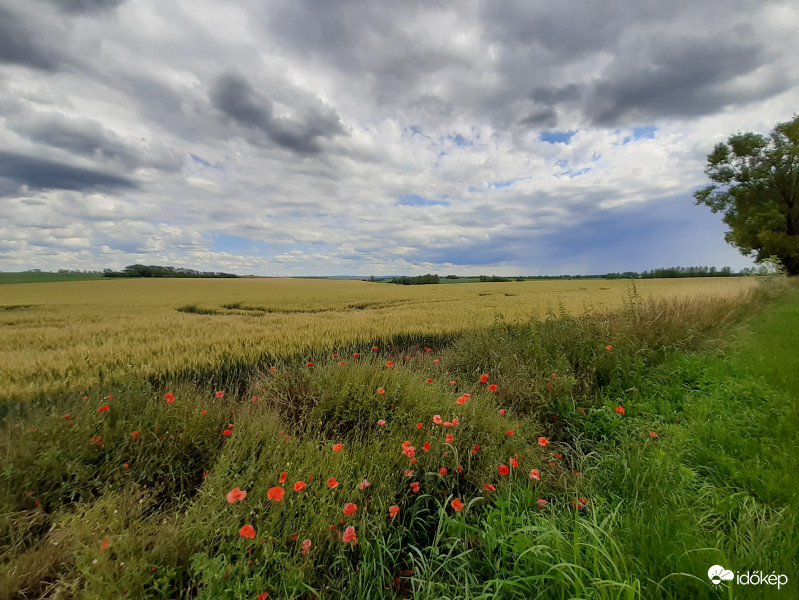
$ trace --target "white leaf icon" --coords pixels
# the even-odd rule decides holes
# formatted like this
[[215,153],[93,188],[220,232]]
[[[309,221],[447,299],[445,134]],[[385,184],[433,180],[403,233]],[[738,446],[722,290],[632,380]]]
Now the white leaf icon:
[[727,570],[723,567],[719,565],[713,565],[708,571],[708,576],[713,584],[717,585],[721,583],[721,581],[729,581],[734,579],[734,574],[731,570]]

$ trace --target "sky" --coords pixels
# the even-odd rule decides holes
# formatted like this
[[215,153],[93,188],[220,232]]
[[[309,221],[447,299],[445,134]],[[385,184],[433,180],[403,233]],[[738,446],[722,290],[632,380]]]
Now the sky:
[[556,275],[636,271],[679,265],[750,267],[753,262],[725,242],[722,216],[694,203],[692,192],[708,183],[702,169],[713,146],[739,131],[767,132],[799,111],[799,4],[793,0],[632,0],[615,2],[530,0],[443,1],[289,0],[0,0],[0,271],[121,268],[134,262],[268,276],[425,274]]

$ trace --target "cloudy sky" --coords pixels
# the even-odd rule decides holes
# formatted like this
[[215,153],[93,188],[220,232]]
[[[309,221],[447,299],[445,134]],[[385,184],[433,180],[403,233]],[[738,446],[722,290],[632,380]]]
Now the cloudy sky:
[[693,203],[692,191],[705,184],[704,160],[713,145],[739,130],[767,131],[799,110],[799,4],[793,0],[631,0],[618,2],[529,0],[393,1],[339,0],[0,0],[0,270],[117,268],[137,262],[266,275],[471,273],[520,274],[599,273],[680,265],[748,266],[752,263],[723,241],[721,217]]

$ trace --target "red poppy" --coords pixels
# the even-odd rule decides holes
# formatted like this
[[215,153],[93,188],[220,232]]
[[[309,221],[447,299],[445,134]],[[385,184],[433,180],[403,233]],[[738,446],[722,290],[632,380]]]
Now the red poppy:
[[434,415],[431,420],[436,424],[442,424],[442,419],[440,415]]
[[305,539],[302,544],[302,551],[303,555],[308,555],[309,551],[311,547],[311,540],[309,539]]
[[216,391],[215,394],[216,398],[223,398],[224,396],[224,391]]
[[411,457],[409,461],[411,465],[412,464],[416,464],[417,462],[417,458],[415,457]]
[[346,365],[346,361],[342,361],[338,363],[338,366],[344,366]]
[[482,374],[480,378],[480,382],[482,383],[486,383],[487,379],[488,381],[489,375],[487,374]]
[[491,391],[496,391],[497,389],[497,385],[493,384],[492,384],[488,386],[488,389]]
[[125,463],[121,466],[123,466],[123,468],[129,468],[129,463]]
[[434,362],[434,364],[438,364],[440,362],[439,359],[435,359]]
[[283,471],[284,472],[281,472],[278,483],[281,484],[285,483],[287,476],[287,472]]
[[447,443],[451,443],[454,439],[454,436],[451,434],[446,434],[445,438],[445,442]]
[[351,503],[346,503],[344,508],[343,510],[343,514],[348,515],[354,514],[356,512],[357,508],[357,504]]
[[452,426],[456,426],[459,425],[459,419],[456,417],[452,419],[451,424]]
[[504,416],[506,411],[504,408],[500,408],[498,412],[499,412],[500,416]]
[[131,437],[135,439],[138,439],[140,435],[138,431],[132,431],[131,433]]
[[617,406],[615,410],[616,413],[623,415],[625,414],[625,410],[623,406]]
[[448,421],[445,421],[443,424],[444,427],[450,427],[452,426],[452,422]]
[[379,387],[377,390],[377,392],[379,395],[383,395],[385,394],[385,390],[383,387]]
[[508,466],[504,464],[500,464],[497,468],[498,468],[498,471],[501,476],[506,476],[508,475],[510,471]]
[[359,352],[358,354],[357,352],[353,354],[353,357],[358,358],[359,356]]
[[474,454],[475,454],[480,451],[480,447],[478,444],[474,444],[474,446],[471,452]]
[[332,446],[332,448],[334,452],[338,452],[343,448],[343,444],[341,443],[337,443]]
[[223,436],[229,436],[232,434],[232,430],[230,429],[226,429],[222,431]]
[[388,510],[390,518],[393,519],[398,513],[400,509],[398,505],[391,505]]
[[513,458],[512,457],[509,461],[512,467],[517,468],[518,468],[518,463],[517,459]]
[[570,501],[570,505],[574,508],[579,509],[584,509],[588,502],[587,498],[581,496],[579,499],[575,499]]
[[276,502],[281,502],[285,494],[285,490],[282,487],[276,486],[270,488],[267,493],[267,500],[273,500]]
[[297,481],[296,483],[295,481],[293,488],[295,492],[298,492],[303,490],[307,487],[306,486],[305,482],[301,481]]
[[327,482],[327,484],[330,488],[334,488],[338,487],[339,483],[336,479],[335,477],[331,477]]
[[174,402],[176,398],[174,394],[170,393],[166,393],[163,398],[170,404]]
[[484,482],[483,486],[486,491],[490,491],[492,492],[496,491],[496,487],[492,484],[485,484]]
[[265,600],[268,598],[269,594],[267,592],[263,592],[258,595],[256,600]]
[[417,423],[416,426],[418,429],[422,429],[423,427],[423,423]]
[[448,471],[449,470],[445,467],[440,467],[438,471],[439,475],[443,477],[444,476],[445,476]]
[[379,347],[376,345],[375,344],[372,348],[373,351],[375,351],[379,350]]
[[659,436],[656,432],[652,431],[650,431],[649,434],[652,438],[658,438]]
[[359,485],[359,489],[362,490],[363,490],[369,487],[370,486],[370,482],[368,480],[364,479]]
[[541,436],[541,437],[538,438],[538,444],[543,447],[545,447],[549,442],[546,437]]
[[464,506],[461,500],[457,498],[456,498],[451,502],[451,506],[456,512],[462,510]]
[[413,446],[408,446],[404,448],[403,447],[403,452],[406,456],[410,457],[414,457],[415,455],[415,447]]
[[245,524],[239,531],[239,536],[247,538],[254,539],[256,535],[255,529],[249,524]]
[[514,430],[511,429],[511,430],[506,431],[506,435],[511,436],[515,435],[514,434]]
[[607,350],[611,350],[612,348],[612,346],[610,345],[608,345],[604,348]]
[[536,481],[540,481],[540,471],[537,469],[532,469],[529,475],[529,477],[536,480]]
[[408,485],[414,493],[418,493],[420,488],[420,486],[419,482],[412,482]]
[[426,452],[430,450],[431,446],[432,445],[428,442],[424,442],[426,443],[423,443],[422,448]]
[[414,471],[410,469],[405,469],[404,474],[405,477],[410,477],[414,475],[415,471]]
[[108,537],[105,537],[105,538],[101,544],[99,549],[102,551],[107,549],[108,545],[109,545],[109,541]]
[[433,379],[432,378],[428,378],[427,380],[427,384],[429,384],[433,382]]
[[201,415],[205,415],[206,414],[206,410],[204,409],[202,410],[201,410],[199,414]]
[[459,396],[456,400],[456,404],[461,405],[465,404],[466,403],[466,399],[465,396]]
[[390,360],[386,362],[386,366],[388,367],[392,367],[393,365],[393,361]]
[[455,381],[450,381],[449,383],[454,386],[455,385],[458,383]]
[[384,419],[380,419],[378,422],[378,425],[381,426],[381,427],[386,425],[386,421]]
[[309,361],[308,363],[307,361],[307,366],[311,367],[311,365],[312,367],[314,363]]
[[537,500],[537,504],[539,508],[544,509],[547,503],[547,502],[545,499],[539,498]]
[[108,405],[104,405],[97,408],[98,412],[105,412],[109,410],[110,408],[110,406]]
[[354,546],[357,542],[357,537],[354,526],[350,526],[346,528],[341,540],[345,543],[352,542]]
[[234,487],[226,496],[228,503],[233,504],[238,501],[244,500],[248,492],[237,487]]

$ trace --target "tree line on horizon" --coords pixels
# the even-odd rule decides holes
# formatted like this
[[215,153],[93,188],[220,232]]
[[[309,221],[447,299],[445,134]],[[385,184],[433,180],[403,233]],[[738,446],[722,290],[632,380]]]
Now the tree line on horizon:
[[191,269],[166,266],[136,264],[127,266],[121,271],[114,271],[110,269],[105,269],[102,274],[106,277],[126,277],[131,278],[140,277],[163,278],[235,278],[239,275],[221,272],[203,272]]

